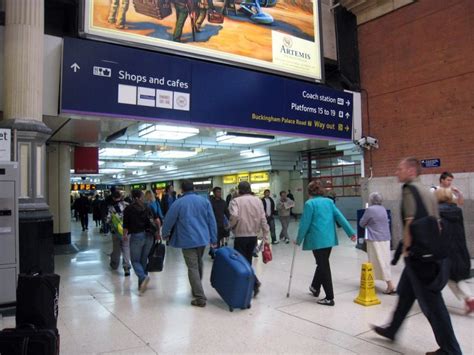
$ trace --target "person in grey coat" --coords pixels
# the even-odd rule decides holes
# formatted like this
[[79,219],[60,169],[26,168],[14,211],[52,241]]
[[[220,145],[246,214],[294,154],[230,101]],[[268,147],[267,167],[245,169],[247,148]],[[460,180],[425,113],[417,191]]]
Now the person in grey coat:
[[369,195],[369,206],[364,213],[359,223],[361,227],[366,229],[367,241],[367,250],[369,262],[373,265],[375,279],[386,281],[387,287],[384,294],[396,294],[395,287],[391,280],[391,269],[390,262],[391,258],[390,249],[390,244],[391,236],[387,211],[382,205],[383,197],[379,192],[374,192]]

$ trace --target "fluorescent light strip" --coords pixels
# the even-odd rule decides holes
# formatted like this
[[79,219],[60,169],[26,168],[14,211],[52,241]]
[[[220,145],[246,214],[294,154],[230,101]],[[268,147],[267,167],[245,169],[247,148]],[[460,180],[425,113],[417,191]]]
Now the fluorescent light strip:
[[131,156],[136,154],[140,151],[136,149],[122,148],[102,148],[104,149],[100,149],[99,154],[100,157],[120,157]]
[[157,152],[157,156],[161,158],[178,159],[188,158],[196,155],[198,154],[194,151],[176,150],[171,150],[167,151],[163,151]]
[[269,136],[253,134],[248,134],[237,132],[231,132],[221,131],[216,133],[216,141],[219,143],[232,144],[236,144],[249,145],[264,142],[270,140],[272,140],[276,137],[272,136]]
[[133,162],[134,161],[130,162],[125,162],[124,161],[123,166],[127,168],[144,167],[152,166],[155,163],[151,162],[147,162],[139,161]]

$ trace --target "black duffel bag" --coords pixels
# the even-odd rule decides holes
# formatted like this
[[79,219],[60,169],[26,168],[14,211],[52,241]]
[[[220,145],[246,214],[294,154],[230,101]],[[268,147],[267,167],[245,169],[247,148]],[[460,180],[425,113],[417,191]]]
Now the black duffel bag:
[[416,215],[409,228],[412,239],[411,245],[409,249],[409,254],[411,258],[425,262],[431,262],[441,260],[447,258],[449,247],[449,240],[442,237],[437,218],[429,215],[427,210],[416,187],[411,185],[406,184],[405,186],[411,191],[416,203]]
[[166,248],[162,241],[161,240],[159,241],[155,241],[155,242],[152,247],[148,256],[147,271],[150,272],[160,272],[163,270]]
[[57,330],[58,309],[60,276],[56,274],[20,274],[18,278],[16,316],[16,323],[17,327],[27,324],[32,324],[38,329],[48,329]]

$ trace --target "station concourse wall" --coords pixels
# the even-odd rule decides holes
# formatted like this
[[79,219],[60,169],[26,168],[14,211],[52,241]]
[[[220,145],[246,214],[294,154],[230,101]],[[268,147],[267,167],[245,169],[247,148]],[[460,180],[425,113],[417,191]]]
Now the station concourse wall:
[[422,181],[427,188],[438,183],[439,176],[444,170],[454,173],[454,184],[464,193],[465,201],[463,208],[469,251],[474,254],[474,175],[474,0],[427,0],[416,2],[358,27],[359,48],[363,111],[363,134],[378,138],[380,148],[365,153],[366,177],[370,176],[372,167],[372,179],[366,179],[363,184],[364,201],[370,192],[378,191],[385,195],[385,205],[394,212],[394,234],[397,240],[401,237],[400,208],[400,186],[395,176],[395,170],[402,157],[414,156],[420,159],[441,159],[441,167],[423,169]]

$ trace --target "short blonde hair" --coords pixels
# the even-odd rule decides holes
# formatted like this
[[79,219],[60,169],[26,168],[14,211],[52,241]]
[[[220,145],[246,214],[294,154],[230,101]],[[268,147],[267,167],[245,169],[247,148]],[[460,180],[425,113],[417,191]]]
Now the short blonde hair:
[[435,190],[435,195],[439,203],[455,203],[454,198],[453,190],[450,188],[446,188],[440,187]]
[[323,188],[321,180],[314,180],[309,183],[307,188],[308,190],[309,195],[314,196],[323,196],[325,193],[325,189]]

